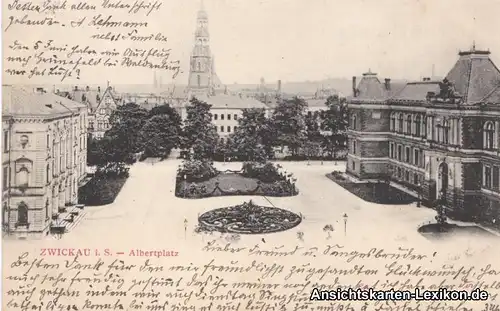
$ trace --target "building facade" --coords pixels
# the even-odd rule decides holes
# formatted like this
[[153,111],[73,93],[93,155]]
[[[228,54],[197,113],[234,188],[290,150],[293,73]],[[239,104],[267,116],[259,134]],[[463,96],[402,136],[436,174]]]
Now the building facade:
[[66,98],[61,97],[40,88],[32,89],[26,87],[3,86],[2,111],[3,120],[2,124],[3,130],[2,144],[3,148],[3,175],[2,182],[3,226],[4,232],[20,237],[35,236],[42,236],[48,233],[52,222],[57,220],[59,214],[65,211],[65,207],[78,203],[78,188],[86,180],[87,130],[88,115],[86,106]]
[[364,74],[358,85],[353,78],[353,96],[347,100],[350,116],[349,149],[346,173],[359,179],[379,179],[389,180],[417,193],[426,201],[433,202],[442,197],[451,214],[458,219],[494,224],[500,223],[500,82],[500,72],[490,58],[490,52],[473,49],[460,53],[457,62],[442,81],[432,81],[429,77],[420,82],[407,83],[402,89],[396,91],[391,86],[390,79],[380,81],[376,74],[369,72]]

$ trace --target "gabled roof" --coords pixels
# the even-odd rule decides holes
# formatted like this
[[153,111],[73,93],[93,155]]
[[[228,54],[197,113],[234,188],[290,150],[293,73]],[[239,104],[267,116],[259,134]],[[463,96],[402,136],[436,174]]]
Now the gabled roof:
[[43,92],[30,89],[29,87],[4,85],[2,88],[3,93],[2,100],[2,115],[19,116],[52,117],[52,116],[69,115],[77,112],[81,109],[86,109],[85,105],[50,92]]
[[426,81],[424,82],[410,82],[403,86],[403,88],[401,89],[390,98],[390,100],[399,101],[426,101],[428,92],[439,93],[440,87],[438,81]]
[[460,52],[458,60],[446,77],[453,85],[456,91],[462,96],[465,103],[472,104],[479,102],[489,94],[500,84],[500,72],[498,69],[489,57],[490,51],[476,51],[474,47],[471,51],[464,52]]

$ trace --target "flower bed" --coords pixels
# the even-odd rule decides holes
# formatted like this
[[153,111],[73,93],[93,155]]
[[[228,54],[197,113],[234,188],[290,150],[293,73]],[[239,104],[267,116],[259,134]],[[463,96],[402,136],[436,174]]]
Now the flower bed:
[[437,239],[448,238],[454,235],[459,234],[479,235],[482,236],[495,237],[495,235],[488,231],[480,227],[476,226],[462,226],[455,224],[445,223],[441,224],[437,223],[431,223],[422,226],[418,228],[418,232],[428,239]]
[[78,202],[85,205],[90,206],[96,206],[108,204],[112,203],[116,198],[119,192],[120,192],[128,177],[127,175],[122,175],[118,176],[110,175],[100,174],[95,176],[86,184],[79,189],[78,194],[79,197]]
[[198,218],[199,226],[198,231],[227,233],[248,234],[261,234],[279,232],[291,229],[299,225],[302,220],[300,216],[292,212],[280,208],[259,206],[250,201],[239,205],[211,210],[203,214]]
[[231,171],[219,172],[213,177],[208,179],[204,178],[200,179],[184,179],[178,175],[176,183],[176,196],[184,198],[203,198],[216,196],[237,195],[263,195],[277,197],[298,195],[298,190],[295,184],[295,180],[292,175],[279,172],[280,167],[274,167],[271,163],[263,164],[245,163],[242,171]]
[[404,204],[408,204],[416,201],[417,199],[410,195],[398,189],[391,186],[390,184],[382,182],[374,183],[354,183],[345,178],[340,172],[333,172],[330,174],[325,175],[333,181],[345,189],[364,200],[370,202],[381,204],[393,205]]

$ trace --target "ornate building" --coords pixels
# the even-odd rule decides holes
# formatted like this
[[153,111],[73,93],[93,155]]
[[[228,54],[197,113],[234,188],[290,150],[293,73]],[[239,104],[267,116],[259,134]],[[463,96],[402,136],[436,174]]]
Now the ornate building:
[[56,91],[57,95],[71,99],[87,106],[88,114],[88,132],[92,137],[99,138],[103,137],[104,133],[110,128],[109,122],[109,118],[113,110],[122,102],[120,97],[109,84],[106,88],[99,87],[95,88],[74,86],[71,91]]
[[59,214],[65,212],[65,206],[76,205],[78,198],[78,188],[86,177],[87,111],[86,106],[46,91],[41,88],[33,89],[23,87],[3,86],[2,102],[3,152],[3,175],[2,182],[3,226],[4,232],[12,233],[19,237],[40,236],[48,233],[52,221],[57,220]]
[[195,44],[190,59],[190,68],[188,85],[189,93],[192,95],[198,95],[202,94],[209,95],[213,94],[215,90],[221,87],[221,83],[215,71],[214,64],[214,58],[211,53],[208,26],[208,16],[202,5],[202,8],[198,11],[196,28],[195,33]]
[[420,195],[425,200],[432,202],[441,196],[445,201],[451,215],[460,219],[477,221],[498,225],[500,218],[500,72],[490,58],[490,52],[476,50],[474,46],[470,51],[460,52],[459,59],[443,81],[432,81],[429,77],[420,82],[407,83],[401,90],[392,90],[389,78],[381,83],[376,74],[369,72],[364,74],[358,85],[353,77],[353,96],[348,101],[350,115],[349,146],[347,173],[359,179],[387,179]]

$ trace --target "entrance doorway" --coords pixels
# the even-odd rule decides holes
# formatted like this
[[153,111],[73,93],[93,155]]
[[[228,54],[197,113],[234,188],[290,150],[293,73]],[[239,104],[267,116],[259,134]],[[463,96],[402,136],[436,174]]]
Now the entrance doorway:
[[443,162],[439,165],[438,172],[438,182],[437,184],[438,198],[442,193],[445,197],[448,188],[449,180],[449,175],[448,164],[444,162]]

